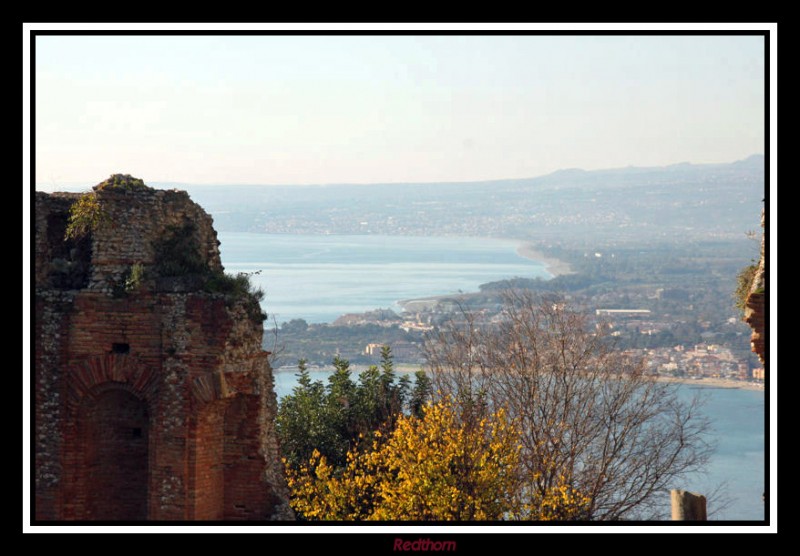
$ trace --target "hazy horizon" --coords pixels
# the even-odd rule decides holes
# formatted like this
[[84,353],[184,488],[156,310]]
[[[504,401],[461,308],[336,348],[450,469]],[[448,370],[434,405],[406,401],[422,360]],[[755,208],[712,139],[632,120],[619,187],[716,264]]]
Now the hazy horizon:
[[[646,166],[631,164],[617,167],[599,168],[588,170],[584,168],[560,168],[545,174],[527,176],[516,178],[493,178],[478,180],[437,181],[389,182],[359,182],[301,183],[294,184],[276,183],[237,183],[233,182],[215,183],[197,183],[185,181],[172,181],[150,180],[138,175],[132,176],[143,180],[147,186],[170,185],[184,185],[196,187],[242,186],[263,187],[324,187],[349,186],[406,185],[415,185],[459,183],[475,183],[509,181],[543,178],[556,173],[568,171],[591,172],[610,172],[631,169],[640,169],[677,167],[683,165],[699,166],[710,165],[723,165],[746,161],[755,157],[764,157],[764,153],[754,153],[741,159],[719,162],[703,162],[683,161],[662,165]],[[105,180],[109,176],[101,176],[91,183],[85,182],[77,182],[54,184],[59,187],[74,188],[82,188],[91,187]],[[39,182],[35,184],[35,189],[41,191],[53,190],[53,183]],[[113,174],[125,174],[130,172],[118,171]]]

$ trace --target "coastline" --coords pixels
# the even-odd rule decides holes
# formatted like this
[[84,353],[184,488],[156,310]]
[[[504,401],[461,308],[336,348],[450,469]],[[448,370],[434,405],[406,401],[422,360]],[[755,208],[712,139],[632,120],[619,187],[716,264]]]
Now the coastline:
[[664,376],[660,376],[656,379],[660,382],[667,382],[698,386],[715,388],[738,389],[765,392],[764,383],[756,383],[748,381],[719,378],[715,378],[705,377],[697,379],[687,378],[681,378]]
[[521,242],[516,251],[519,256],[532,260],[543,263],[547,272],[554,277],[562,275],[575,274],[569,264],[561,260],[549,257],[536,248],[535,244],[527,242]]
[[[670,383],[712,388],[736,389],[765,392],[764,383],[756,383],[752,382],[721,378],[711,378],[709,377],[697,379],[672,377],[668,376],[658,376],[657,381]],[[420,363],[414,364],[413,363],[395,363],[394,368],[396,372],[404,374],[411,374],[419,370],[423,369],[424,365]],[[296,367],[288,365],[274,369],[274,372],[283,373],[297,373]],[[360,364],[355,364],[350,367],[352,371],[359,372],[367,368],[370,365]],[[333,368],[324,367],[322,368],[312,368],[311,371],[322,371],[332,374]]]
[[[518,256],[544,264],[546,271],[554,278],[561,275],[575,274],[569,264],[563,261],[547,256],[532,243],[522,240],[516,240],[518,243],[516,250]],[[450,298],[455,298],[464,293],[460,294],[437,295],[420,298],[397,300],[395,303],[404,311],[412,312],[431,307],[443,299]]]

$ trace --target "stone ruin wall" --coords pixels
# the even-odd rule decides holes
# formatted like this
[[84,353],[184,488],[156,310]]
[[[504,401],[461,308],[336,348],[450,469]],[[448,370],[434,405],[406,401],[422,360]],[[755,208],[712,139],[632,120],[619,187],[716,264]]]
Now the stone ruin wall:
[[[766,370],[767,359],[765,326],[766,316],[766,307],[765,238],[762,233],[760,258],[748,296],[745,303],[745,310],[744,319],[753,329],[751,340],[752,351],[756,353]],[[761,227],[764,228],[765,222],[764,212],[762,210],[761,221]]]
[[[198,257],[210,272],[220,272],[219,244],[211,218],[183,192],[144,189],[94,191],[110,219],[82,240],[63,240],[70,208],[78,194],[36,194],[35,281],[35,515],[37,520],[167,520],[292,519],[274,425],[277,406],[268,354],[261,349],[263,323],[252,315],[252,299],[204,291],[194,280],[161,279],[153,272],[158,262],[154,245],[177,227],[190,222]],[[135,291],[118,293],[133,264],[142,264],[145,278]]]

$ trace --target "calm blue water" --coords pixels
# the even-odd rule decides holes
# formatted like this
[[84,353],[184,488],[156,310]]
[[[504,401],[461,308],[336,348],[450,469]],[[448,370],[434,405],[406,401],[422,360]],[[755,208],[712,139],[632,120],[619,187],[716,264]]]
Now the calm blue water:
[[[263,308],[280,322],[300,317],[310,322],[330,322],[342,314],[389,307],[399,310],[398,300],[473,291],[482,283],[510,277],[549,277],[542,264],[517,256],[517,242],[474,238],[422,238],[367,236],[301,236],[242,233],[220,233],[222,261],[228,272],[262,272],[252,279],[267,292]],[[760,520],[764,518],[764,506],[761,497],[764,490],[764,393],[760,391],[680,386],[681,396],[690,396],[700,390],[708,397],[703,412],[711,419],[717,450],[705,474],[691,478],[676,487],[706,494],[719,484],[727,483],[726,493],[733,503],[713,519]],[[281,397],[291,392],[297,380],[293,371],[275,372],[277,395]],[[312,378],[326,380],[330,371],[312,371]]]
[[263,305],[268,314],[280,323],[296,318],[302,318],[309,322],[330,322],[345,313],[384,308],[400,309],[396,302],[400,300],[478,290],[479,284],[510,277],[549,278],[543,264],[519,256],[516,252],[519,242],[478,238],[429,238],[373,236],[300,236],[229,232],[219,234],[222,261],[227,273],[262,271],[251,279],[267,292]]
[[[765,395],[764,391],[687,386],[680,386],[681,395],[687,398],[699,390],[707,399],[702,411],[711,421],[713,437],[717,443],[716,451],[709,464],[706,473],[688,480],[685,486],[677,487],[703,494],[709,493],[718,485],[724,482],[724,493],[731,501],[730,507],[711,519],[748,520],[764,520],[764,505],[761,494],[765,491]],[[707,511],[711,512],[715,509],[710,503]]]

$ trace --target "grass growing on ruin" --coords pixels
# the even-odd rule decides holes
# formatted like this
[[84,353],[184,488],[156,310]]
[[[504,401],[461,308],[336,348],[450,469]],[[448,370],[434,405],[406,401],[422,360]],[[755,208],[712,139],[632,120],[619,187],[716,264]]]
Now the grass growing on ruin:
[[110,189],[130,191],[149,189],[140,178],[135,178],[129,174],[112,174],[109,178],[94,187],[95,190],[103,190]]
[[736,308],[743,312],[745,310],[747,299],[753,284],[757,269],[757,264],[751,264],[742,269],[737,276],[736,288],[734,292],[734,299]]
[[265,294],[263,290],[259,287],[254,286],[251,282],[251,273],[246,273],[228,274],[220,271],[212,273],[205,283],[205,291],[212,293],[221,293],[232,299],[240,299],[248,301],[246,309],[250,318],[257,321],[262,322],[267,319],[267,315],[261,310],[260,303],[263,299]]
[[252,285],[250,273],[228,274],[222,271],[209,268],[208,262],[202,259],[196,224],[187,220],[181,225],[174,225],[167,228],[163,237],[154,244],[156,263],[154,269],[158,276],[176,278],[185,277],[199,279],[203,292],[224,294],[228,300],[245,300],[248,314],[251,319],[262,322],[267,318],[259,306],[264,297],[263,290]]
[[162,238],[154,244],[156,264],[155,269],[159,276],[168,277],[178,277],[196,274],[201,275],[209,271],[207,264],[200,256],[200,247],[196,235],[196,225],[188,220],[182,225],[175,225],[167,227]]
[[228,274],[222,272],[212,274],[206,284],[206,291],[213,293],[222,293],[236,297],[242,297],[246,295],[252,295],[258,301],[263,300],[264,294],[263,290],[252,285],[249,273]]

